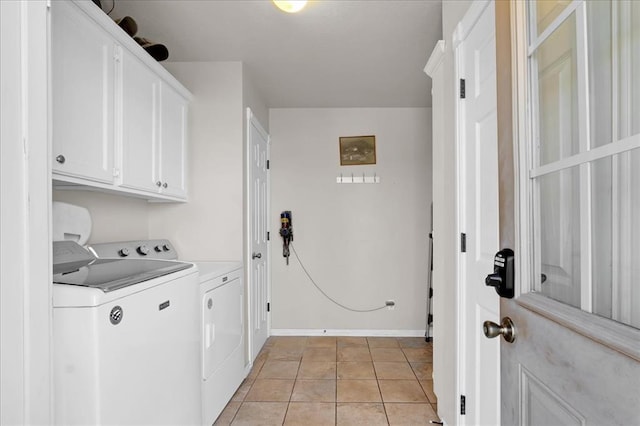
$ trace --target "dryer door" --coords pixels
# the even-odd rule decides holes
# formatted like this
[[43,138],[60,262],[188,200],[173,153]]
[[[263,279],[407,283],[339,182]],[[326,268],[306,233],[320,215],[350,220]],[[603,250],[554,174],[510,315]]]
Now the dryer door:
[[[242,281],[237,277],[223,285],[205,292],[202,298],[203,326],[202,353],[203,366],[202,370],[203,380],[207,380],[242,343],[243,339],[243,290]],[[210,283],[203,283],[204,288]]]

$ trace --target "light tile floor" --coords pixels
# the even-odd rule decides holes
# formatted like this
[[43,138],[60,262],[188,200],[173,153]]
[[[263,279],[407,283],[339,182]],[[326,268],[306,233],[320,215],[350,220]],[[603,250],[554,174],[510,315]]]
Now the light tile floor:
[[432,346],[421,337],[270,337],[257,358],[252,370],[217,420],[214,425],[416,425],[429,424],[430,420],[438,421],[436,399],[433,389],[432,376]]

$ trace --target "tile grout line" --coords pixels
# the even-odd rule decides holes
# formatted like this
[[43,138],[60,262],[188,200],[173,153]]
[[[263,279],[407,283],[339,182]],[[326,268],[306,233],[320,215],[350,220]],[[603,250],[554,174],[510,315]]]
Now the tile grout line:
[[300,359],[298,362],[298,367],[294,379],[286,410],[284,416],[282,420],[282,425],[284,425],[285,424],[288,412],[291,405],[293,393],[294,392],[301,366],[303,357],[304,355],[304,350],[306,347],[306,343],[305,341],[305,346],[303,349],[303,354],[302,354]]
[[[251,384],[245,395],[243,396],[239,406],[231,420],[229,424],[230,425],[232,425],[245,402],[246,397],[249,393],[254,385],[257,378],[260,373],[266,362],[266,359],[260,366],[260,367],[256,373],[256,375],[252,380]],[[260,353],[257,355],[260,356]]]
[[335,349],[336,353],[335,358],[335,390],[334,413],[334,425],[336,425],[337,426],[338,422],[338,370],[337,372],[338,364],[337,366],[338,360],[338,340],[336,337]]
[[[375,368],[375,363],[373,359],[373,356],[371,356],[375,377],[376,375],[376,383],[378,387],[378,389],[380,393],[380,397],[383,409],[387,423],[387,425],[390,425],[389,417],[387,411],[386,407],[382,393],[380,383],[380,378],[379,380],[378,374]],[[368,339],[367,338],[367,342],[369,346],[369,343]],[[370,346],[369,350],[371,354],[371,349]]]
[[427,403],[431,405],[431,402],[423,387],[419,377],[414,369],[412,364],[408,359],[408,358],[404,352],[404,350],[402,350],[403,355],[405,356],[413,374],[417,381],[420,389],[424,395],[427,401]]

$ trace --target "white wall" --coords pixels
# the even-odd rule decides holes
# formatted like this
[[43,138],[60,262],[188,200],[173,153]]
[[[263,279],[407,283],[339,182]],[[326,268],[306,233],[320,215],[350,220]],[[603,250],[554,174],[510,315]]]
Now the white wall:
[[[279,330],[399,330],[405,334],[424,335],[426,307],[428,260],[429,207],[431,200],[431,108],[361,108],[339,109],[270,109],[272,202],[271,217],[272,253],[272,329]],[[328,301],[310,284],[293,254],[288,267],[282,257],[278,215],[284,210],[292,210],[295,248],[310,273],[322,289],[346,306],[362,309],[384,306],[385,300],[395,299],[396,309],[365,313],[348,312]],[[377,165],[340,167],[338,143],[339,136],[376,135]],[[381,184],[336,184],[337,175],[363,174],[380,176]]]
[[243,117],[244,121],[243,130],[245,133],[247,128],[245,108],[250,107],[253,113],[256,117],[264,129],[268,132],[269,130],[269,110],[262,96],[262,93],[258,92],[253,82],[250,69],[243,63]]
[[53,201],[60,201],[88,208],[92,221],[92,231],[88,244],[116,241],[121,241],[141,239],[148,239],[148,204],[146,200],[119,195],[109,194],[94,191],[62,190],[55,190],[53,194]]

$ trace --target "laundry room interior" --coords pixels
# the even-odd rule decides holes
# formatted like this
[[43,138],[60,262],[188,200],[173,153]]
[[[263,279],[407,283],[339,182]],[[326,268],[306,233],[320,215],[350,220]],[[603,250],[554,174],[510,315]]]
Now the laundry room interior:
[[[150,203],[146,200],[92,191],[54,189],[53,199],[85,207],[90,211],[93,222],[89,243],[165,237],[173,242],[181,258],[193,260],[242,260],[244,252],[245,132],[245,108],[250,107],[270,135],[271,193],[269,227],[271,235],[271,328],[285,332],[315,333],[326,330],[345,333],[350,331],[392,334],[424,335],[428,284],[431,187],[431,111],[429,107],[270,108],[254,87],[246,67],[240,62],[164,62],[164,66],[193,94],[195,100],[189,106],[188,177],[188,201],[184,203]],[[293,211],[294,244],[300,256],[323,289],[344,304],[360,310],[379,306],[387,300],[395,300],[395,308],[367,314],[349,312],[333,304],[315,289],[294,258],[286,265],[279,238],[280,211]],[[377,164],[360,166],[340,166],[338,142],[340,136],[375,135]],[[337,176],[378,176],[379,184],[337,184]],[[125,6],[117,5],[117,17],[126,12]]]
[[[264,97],[264,77],[257,78],[262,86],[254,84],[254,75],[261,72],[240,61],[205,61],[191,54],[192,60],[171,60],[189,55],[172,54],[170,59],[159,63],[191,94],[187,116],[184,163],[186,198],[177,202],[92,185],[67,176],[62,162],[54,176],[52,200],[88,210],[92,222],[88,246],[110,242],[165,239],[172,244],[179,261],[244,262],[245,294],[251,297],[250,281],[252,277],[249,245],[251,197],[249,178],[249,116],[253,118],[268,136],[268,177],[265,197],[266,231],[269,235],[264,302],[268,303],[267,336],[364,336],[385,338],[410,337],[430,343],[429,300],[431,208],[431,111],[429,98],[415,96],[404,106],[397,96],[386,101],[383,94],[365,100],[345,96],[316,100],[309,98],[300,106],[296,98],[277,102],[278,94]],[[374,160],[354,165],[342,165],[341,138],[368,135],[373,139]],[[116,2],[111,17],[136,16],[140,31],[160,30],[145,22],[145,8],[160,6],[133,2]],[[252,301],[246,300],[244,351],[247,374],[262,347],[250,342]],[[292,237],[290,256],[283,256],[281,212],[289,211]],[[413,74],[421,79],[419,93],[428,94],[429,78],[423,71],[425,55],[415,56]],[[431,38],[439,37],[440,4],[415,8],[423,16],[437,13],[436,26],[427,32]],[[432,48],[424,36],[420,38],[421,53]],[[118,21],[122,29],[136,21]],[[125,118],[124,145],[129,135]],[[311,12],[323,5],[310,4]]]
[[[627,2],[440,0],[322,1],[17,0],[0,2],[2,105],[2,184],[1,417],[2,424],[308,424],[311,418],[319,424],[509,424],[520,413],[531,424],[558,424],[584,417],[601,421],[606,411],[593,410],[595,395],[561,391],[566,387],[610,393],[615,424],[637,419],[635,385],[640,374],[636,304],[640,305],[631,267],[640,233],[631,219],[640,204],[630,189],[637,183],[639,87],[631,77],[638,69],[640,6]],[[607,358],[600,372],[581,374],[593,361]],[[537,83],[527,80],[534,66],[544,68]],[[553,369],[569,356],[571,367]]]

